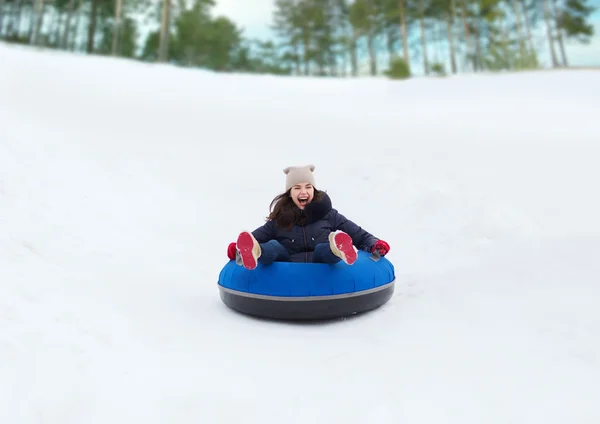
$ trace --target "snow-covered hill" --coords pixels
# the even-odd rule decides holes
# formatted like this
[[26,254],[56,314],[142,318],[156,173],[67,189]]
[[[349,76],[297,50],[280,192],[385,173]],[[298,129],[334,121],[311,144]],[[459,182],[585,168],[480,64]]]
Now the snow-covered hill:
[[[95,57],[79,57],[0,45],[0,423],[15,424],[225,423],[530,424],[590,424],[600,422],[600,205],[599,71],[546,72],[404,81],[308,79],[216,74]],[[216,284],[228,244],[243,229],[253,229],[264,221],[271,199],[283,189],[285,165],[316,163],[317,186],[328,191],[336,209],[391,244],[389,258],[397,268],[397,293],[385,306],[364,316],[324,324],[287,324],[257,320],[230,311],[220,301]]]

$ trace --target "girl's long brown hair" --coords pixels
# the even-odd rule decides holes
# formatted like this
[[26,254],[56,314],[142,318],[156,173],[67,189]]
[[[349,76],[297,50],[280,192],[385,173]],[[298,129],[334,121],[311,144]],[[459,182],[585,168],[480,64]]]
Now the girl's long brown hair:
[[[290,196],[291,189],[278,195],[273,199],[270,205],[270,213],[266,220],[274,220],[278,228],[289,230],[295,225],[299,224],[303,224],[306,218],[300,209],[295,204]],[[321,191],[314,188],[314,194],[312,202],[318,201],[323,198],[324,192]]]

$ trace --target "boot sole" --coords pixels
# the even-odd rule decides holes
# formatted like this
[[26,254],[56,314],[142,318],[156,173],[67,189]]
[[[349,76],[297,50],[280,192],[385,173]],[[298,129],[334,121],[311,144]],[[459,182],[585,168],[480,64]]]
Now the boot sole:
[[245,268],[251,270],[255,269],[257,266],[257,260],[258,256],[257,252],[258,244],[250,233],[246,232],[242,232],[238,237],[236,245],[241,257],[242,263]]
[[351,237],[348,234],[340,232],[341,233],[335,233],[333,237],[334,244],[338,251],[339,252],[333,252],[338,256],[345,262],[351,266],[357,259],[357,253],[353,245]]

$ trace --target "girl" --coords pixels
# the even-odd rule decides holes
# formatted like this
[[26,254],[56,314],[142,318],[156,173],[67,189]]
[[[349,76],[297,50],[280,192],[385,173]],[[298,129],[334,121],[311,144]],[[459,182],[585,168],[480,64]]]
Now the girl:
[[390,251],[390,244],[377,238],[332,208],[331,200],[326,193],[315,188],[314,164],[300,167],[288,167],[283,170],[286,175],[286,191],[273,199],[266,223],[252,232],[243,232],[238,235],[237,242],[232,242],[228,248],[228,257],[251,271],[259,264],[267,265],[277,261],[308,262],[334,264],[341,260],[351,266],[357,259],[357,248],[370,252],[378,251],[382,257]]

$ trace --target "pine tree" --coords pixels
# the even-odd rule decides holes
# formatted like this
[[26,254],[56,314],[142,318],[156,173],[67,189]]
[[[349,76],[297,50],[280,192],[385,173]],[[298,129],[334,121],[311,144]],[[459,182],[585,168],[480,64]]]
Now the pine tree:
[[553,0],[553,5],[557,37],[561,51],[564,66],[568,66],[568,61],[563,39],[563,35],[569,39],[574,39],[579,43],[588,44],[594,34],[594,26],[590,24],[588,19],[595,9],[587,4],[589,0],[567,0],[561,5],[555,0]]

